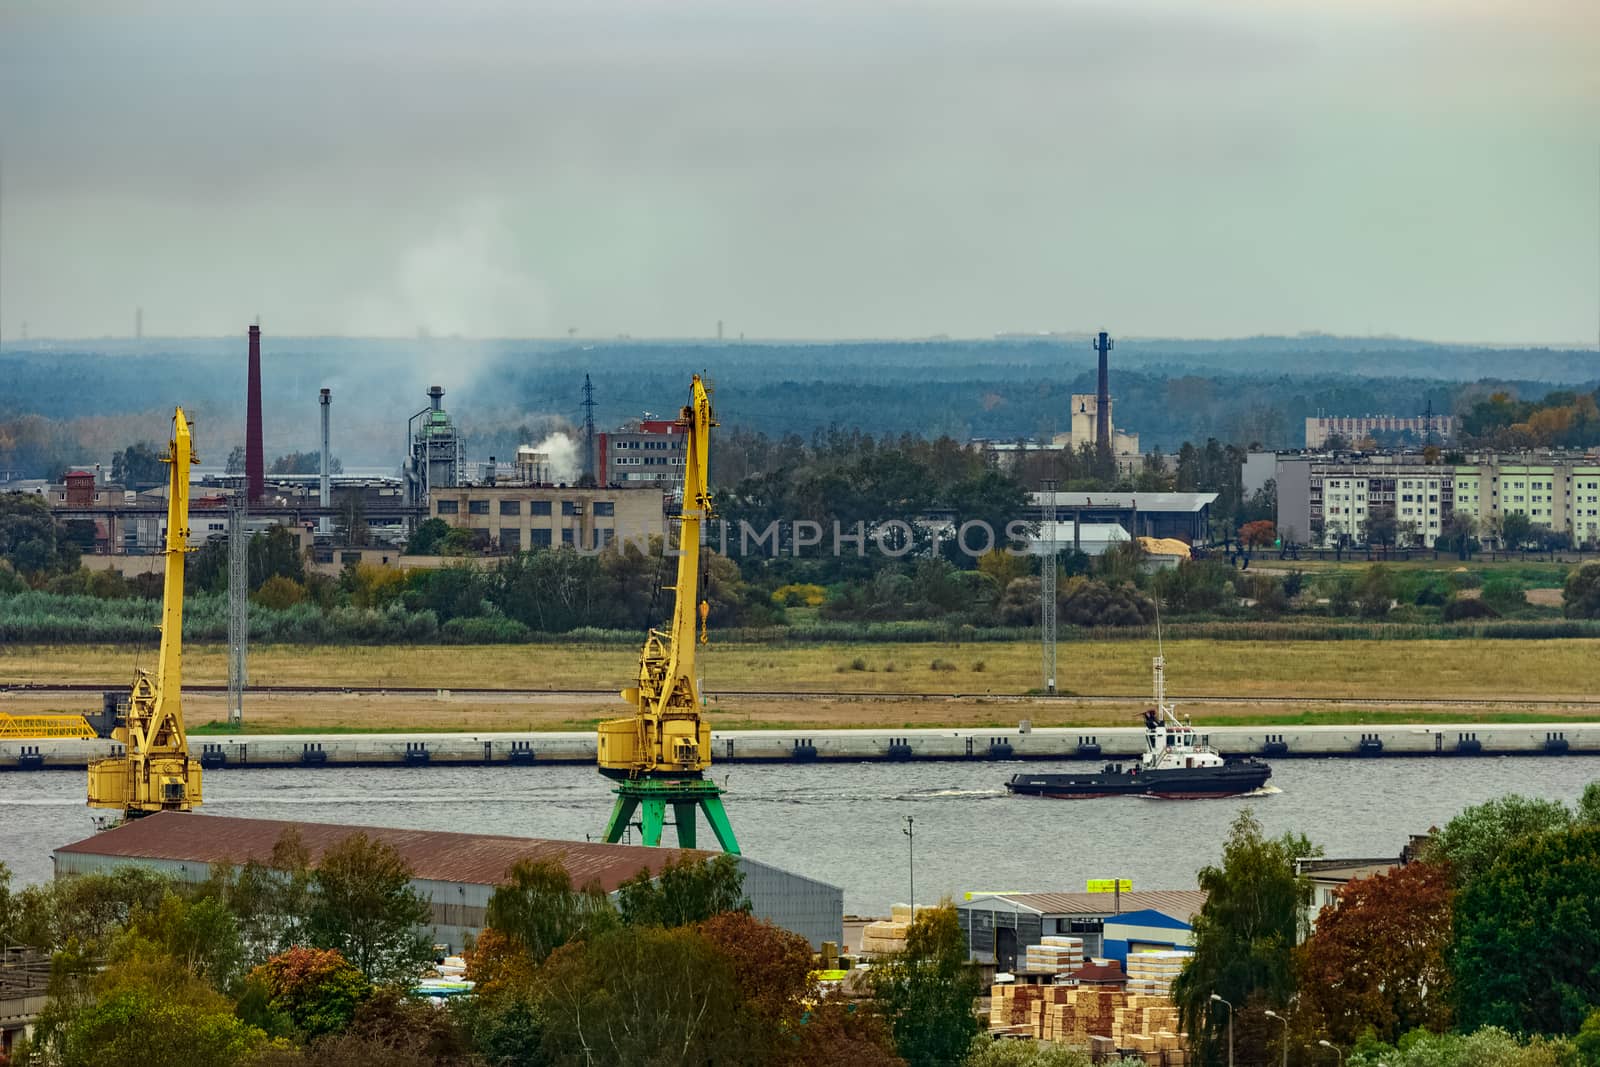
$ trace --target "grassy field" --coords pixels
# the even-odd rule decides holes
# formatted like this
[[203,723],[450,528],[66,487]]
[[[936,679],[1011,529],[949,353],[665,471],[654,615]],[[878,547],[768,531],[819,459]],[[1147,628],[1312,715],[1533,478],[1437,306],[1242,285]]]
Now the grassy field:
[[[1063,644],[1057,661],[1063,700],[1026,699],[1039,685],[1039,648],[1031,642],[966,644],[711,645],[702,654],[703,678],[716,725],[723,728],[1010,726],[1025,717],[1040,725],[1126,725],[1149,693],[1151,648],[1141,642]],[[1596,708],[1575,703],[1593,697],[1600,640],[1452,641],[1172,642],[1166,646],[1169,687],[1199,719],[1240,724],[1539,721],[1596,716]],[[554,690],[619,688],[632,678],[637,652],[614,646],[314,647],[260,646],[250,651],[251,682],[257,685],[422,686],[446,690],[485,687],[552,691],[500,696],[415,694],[250,694],[248,717],[251,732],[314,730],[478,730],[583,729],[622,710],[619,699]],[[92,645],[0,649],[0,683],[127,685],[134,663],[127,650]],[[185,649],[185,682],[218,685],[226,681],[225,649],[202,645]],[[69,697],[16,694],[0,697],[0,707],[15,712],[93,708],[99,696],[88,693]],[[222,694],[190,693],[185,698],[186,718],[195,725],[225,719]],[[845,696],[738,696],[734,690],[862,694]],[[1127,703],[1078,701],[1073,696],[1127,697]]]

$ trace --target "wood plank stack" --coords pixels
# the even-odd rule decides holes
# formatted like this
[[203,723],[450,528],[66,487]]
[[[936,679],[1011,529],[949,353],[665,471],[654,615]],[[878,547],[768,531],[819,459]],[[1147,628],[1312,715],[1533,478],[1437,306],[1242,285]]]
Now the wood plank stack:
[[[1144,1038],[1163,1033],[1176,1033],[1179,1028],[1178,1009],[1168,998],[1136,994],[1127,995],[1124,1006],[1118,1008],[1114,1014],[1110,1036],[1118,1047],[1144,1050],[1142,1045],[1130,1038]],[[1159,1051],[1162,1046],[1151,1046]]]
[[1080,938],[1051,935],[1043,937],[1040,943],[1027,946],[1023,967],[1027,972],[1062,974],[1079,970],[1083,965],[1083,946]]
[[1175,951],[1146,951],[1128,953],[1126,967],[1129,978],[1128,987],[1131,992],[1164,997],[1170,996],[1171,985],[1191,957],[1190,953]]
[[1151,1067],[1188,1067],[1188,1036],[1179,1032],[1178,1009],[1167,997],[1130,993],[1106,986],[1024,985],[1001,983],[992,987],[989,1024],[991,1032],[1028,1036],[1041,1041],[1086,1048],[1109,1057],[1123,1049],[1144,1059]]
[[861,951],[865,954],[883,954],[901,951],[905,946],[907,932],[915,913],[926,909],[932,905],[921,905],[914,908],[906,904],[893,904],[891,912],[891,919],[868,923],[863,929]]

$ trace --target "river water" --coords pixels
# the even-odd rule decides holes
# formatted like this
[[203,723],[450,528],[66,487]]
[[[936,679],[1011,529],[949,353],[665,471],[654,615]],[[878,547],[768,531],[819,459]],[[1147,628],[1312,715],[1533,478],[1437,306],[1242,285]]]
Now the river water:
[[[903,817],[914,817],[916,897],[922,901],[973,890],[1081,890],[1087,878],[1129,877],[1137,889],[1191,888],[1200,867],[1218,860],[1229,823],[1242,808],[1252,807],[1269,833],[1300,831],[1333,856],[1394,856],[1412,835],[1441,824],[1465,806],[1512,792],[1573,803],[1587,782],[1600,777],[1600,761],[1570,757],[1285,760],[1274,764],[1273,793],[1225,800],[1169,801],[1132,798],[1061,800],[1015,797],[1003,792],[1003,779],[1025,768],[1018,763],[820,764],[718,768],[731,789],[724,802],[746,855],[844,887],[846,912],[886,915],[890,903],[908,898],[908,846]],[[587,767],[265,769],[207,772],[205,814],[573,839],[602,833],[611,805],[606,783]],[[92,834],[83,772],[0,773],[0,856],[22,883],[50,878],[52,850]],[[1027,763],[1028,771],[1084,769],[1085,763]],[[701,841],[713,840],[702,824]]]

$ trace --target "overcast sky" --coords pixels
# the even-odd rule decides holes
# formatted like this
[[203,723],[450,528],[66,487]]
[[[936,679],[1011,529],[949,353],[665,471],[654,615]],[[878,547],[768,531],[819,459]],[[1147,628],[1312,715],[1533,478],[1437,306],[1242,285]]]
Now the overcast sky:
[[1149,0],[896,3],[787,0],[236,2],[0,0],[0,140],[4,179],[2,336],[126,336],[141,305],[146,335],[235,334],[257,313],[275,334],[385,334],[708,336],[718,320],[753,337],[985,336],[998,331],[1108,328],[1121,335],[1218,337],[1311,330],[1497,342],[1595,342],[1600,312],[1600,4],[1592,0]]

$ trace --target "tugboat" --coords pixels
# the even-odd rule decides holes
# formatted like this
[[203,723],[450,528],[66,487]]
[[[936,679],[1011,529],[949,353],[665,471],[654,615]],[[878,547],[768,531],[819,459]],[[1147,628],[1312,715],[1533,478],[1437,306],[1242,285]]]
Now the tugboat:
[[1085,798],[1130,795],[1178,799],[1231,797],[1259,790],[1271,776],[1270,765],[1253,757],[1226,758],[1209,746],[1207,735],[1197,735],[1189,721],[1180,721],[1164,697],[1164,657],[1158,654],[1153,660],[1156,707],[1144,713],[1146,748],[1138,763],[1125,768],[1119,763],[1107,763],[1099,773],[1015,774],[1005,785],[1010,793],[1057,798]]

